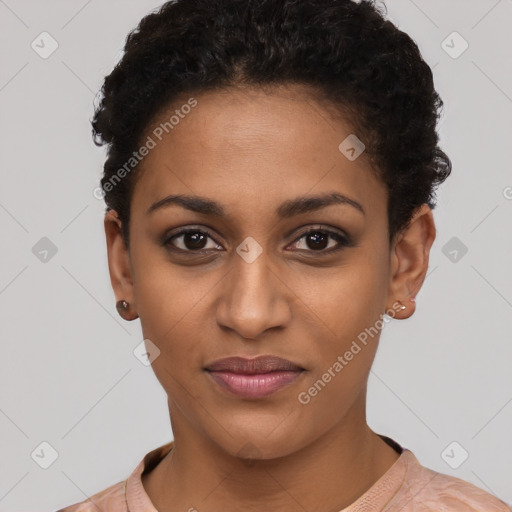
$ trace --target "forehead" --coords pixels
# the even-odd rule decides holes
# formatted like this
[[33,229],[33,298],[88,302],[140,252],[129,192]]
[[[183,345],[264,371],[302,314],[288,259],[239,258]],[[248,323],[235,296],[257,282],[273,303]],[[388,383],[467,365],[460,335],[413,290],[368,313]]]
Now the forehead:
[[168,194],[181,194],[215,197],[217,201],[236,210],[251,205],[261,207],[264,202],[274,211],[276,204],[293,197],[336,190],[362,203],[371,204],[382,200],[386,190],[370,170],[364,154],[351,162],[338,147],[354,131],[348,122],[336,117],[314,100],[310,89],[299,86],[281,86],[263,90],[251,88],[237,89],[232,88],[193,95],[194,108],[181,108],[191,102],[191,95],[183,95],[155,118],[142,139],[152,138],[154,146],[139,164],[142,173],[134,192],[132,207],[145,209]]

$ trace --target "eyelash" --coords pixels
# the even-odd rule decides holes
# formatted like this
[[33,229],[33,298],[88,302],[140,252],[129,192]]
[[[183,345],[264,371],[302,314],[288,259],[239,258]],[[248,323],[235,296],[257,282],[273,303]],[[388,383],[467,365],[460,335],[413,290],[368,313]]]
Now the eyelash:
[[[322,249],[317,251],[310,249],[299,249],[299,251],[303,251],[311,253],[317,253],[321,255],[329,255],[339,251],[345,247],[348,247],[353,245],[350,237],[330,230],[322,227],[311,229],[301,234],[292,244],[295,244],[309,235],[314,234],[320,234],[329,236],[338,242],[338,247],[327,249]],[[165,239],[163,245],[173,251],[177,252],[186,253],[203,254],[211,250],[217,250],[215,249],[204,249],[196,250],[182,249],[175,247],[172,243],[173,240],[187,234],[199,234],[206,235],[216,243],[214,238],[210,232],[204,228],[188,228],[180,231]]]

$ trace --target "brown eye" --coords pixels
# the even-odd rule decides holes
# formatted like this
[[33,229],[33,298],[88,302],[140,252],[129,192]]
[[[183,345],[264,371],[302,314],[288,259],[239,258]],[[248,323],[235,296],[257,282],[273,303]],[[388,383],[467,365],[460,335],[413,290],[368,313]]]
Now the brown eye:
[[[331,253],[341,249],[345,246],[350,246],[351,244],[349,239],[345,236],[333,231],[318,229],[307,231],[294,243],[299,246],[295,248],[311,252]],[[329,239],[333,239],[334,243],[330,243]],[[304,238],[304,242],[301,242]]]
[[169,238],[164,243],[165,246],[169,246],[185,252],[198,252],[203,250],[218,249],[220,246],[212,239],[213,244],[209,247],[207,246],[208,240],[212,238],[208,232],[197,229],[187,229],[181,231]]
[[[309,230],[301,235],[294,244],[299,251],[323,254],[329,254],[353,245],[349,237],[340,233],[325,229],[318,228]],[[222,250],[222,246],[218,244],[208,230],[192,228],[182,230],[167,238],[163,241],[163,245],[170,250],[177,252],[201,253],[213,250]]]

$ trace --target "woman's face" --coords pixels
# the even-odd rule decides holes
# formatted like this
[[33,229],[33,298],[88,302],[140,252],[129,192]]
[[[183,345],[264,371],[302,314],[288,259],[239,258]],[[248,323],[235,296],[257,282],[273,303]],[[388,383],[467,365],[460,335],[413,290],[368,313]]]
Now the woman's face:
[[[360,431],[364,416],[366,383],[377,346],[384,312],[393,317],[395,300],[402,300],[391,292],[393,259],[389,256],[386,187],[371,174],[364,152],[357,159],[349,159],[338,147],[353,132],[351,127],[336,119],[296,87],[280,88],[269,93],[253,90],[227,90],[194,95],[195,107],[180,109],[189,97],[173,105],[173,112],[164,112],[145,134],[155,142],[140,164],[142,172],[135,188],[131,206],[130,247],[117,296],[129,300],[140,318],[144,337],[161,350],[151,365],[167,394],[174,434],[186,430],[216,443],[233,456],[250,448],[263,458],[284,456],[300,449],[330,431]],[[277,355],[304,369],[293,382],[265,397],[241,397],[220,386],[204,368],[219,359],[234,356],[253,358],[260,355]],[[216,205],[212,211],[200,213],[171,201],[150,211],[151,206],[171,195],[195,196]],[[314,198],[336,195],[340,200],[319,208]],[[167,132],[157,127],[168,120],[178,110]],[[110,254],[111,266],[123,266]]]

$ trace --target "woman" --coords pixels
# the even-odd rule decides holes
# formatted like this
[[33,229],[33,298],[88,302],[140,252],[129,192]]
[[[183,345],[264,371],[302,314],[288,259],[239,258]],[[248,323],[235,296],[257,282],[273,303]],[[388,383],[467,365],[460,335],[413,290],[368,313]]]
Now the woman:
[[371,511],[511,511],[507,504],[468,482],[424,468],[408,448],[368,428],[365,411],[367,382],[382,328],[392,319],[410,318],[428,268],[429,252],[435,237],[435,188],[450,175],[451,161],[437,145],[436,124],[443,104],[433,86],[432,73],[409,36],[395,28],[370,1],[326,0],[178,0],[145,17],[128,37],[123,58],[106,80],[92,126],[98,142],[110,148],[101,183],[107,205],[105,227],[110,275],[120,315],[128,321],[140,317],[148,359],[167,394],[174,441],[149,452],[128,479],[60,512],[99,510],[136,512],[246,510]]

